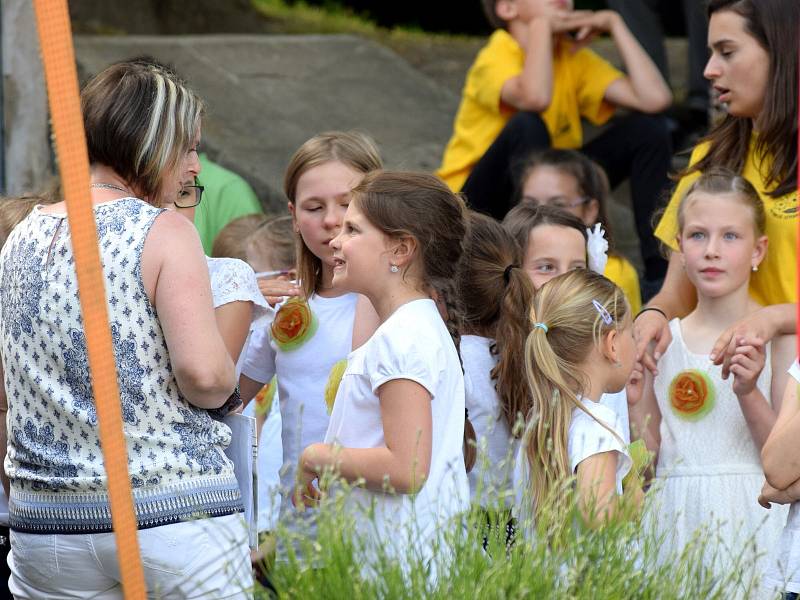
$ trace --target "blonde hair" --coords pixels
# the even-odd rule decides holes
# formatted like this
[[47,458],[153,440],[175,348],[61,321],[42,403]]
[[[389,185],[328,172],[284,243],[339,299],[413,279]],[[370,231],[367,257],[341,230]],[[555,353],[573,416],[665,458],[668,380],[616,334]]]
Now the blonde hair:
[[[365,174],[382,168],[382,161],[378,150],[372,139],[361,133],[353,131],[346,132],[334,131],[319,134],[305,142],[293,155],[286,170],[284,181],[284,192],[289,202],[295,203],[298,182],[301,176],[310,169],[328,162],[337,161],[357,171]],[[295,233],[298,275],[305,296],[310,297],[321,284],[322,268],[321,260],[312,253],[305,244],[300,233]]]
[[258,213],[237,217],[225,225],[217,234],[213,242],[211,256],[217,258],[235,258],[246,261],[246,244],[248,237],[270,219],[266,215]]
[[[534,297],[532,317],[537,324],[528,336],[525,346],[525,371],[532,398],[532,409],[527,419],[523,442],[529,466],[531,498],[533,502],[534,512],[538,512],[550,498],[550,494],[572,475],[568,451],[568,435],[573,409],[578,408],[589,414],[578,399],[590,386],[583,368],[593,348],[597,347],[606,333],[627,324],[630,310],[623,292],[613,283],[601,275],[585,269],[576,269],[552,279],[539,289]],[[599,422],[613,433],[606,423]]]
[[256,256],[269,264],[271,269],[278,269],[289,270],[295,267],[296,256],[292,218],[287,215],[268,218],[254,231],[245,239],[245,252],[248,257]]
[[710,195],[730,195],[740,203],[751,209],[753,220],[753,226],[757,237],[764,235],[766,226],[766,216],[763,202],[754,187],[748,180],[729,169],[722,167],[713,167],[702,173],[690,186],[679,204],[677,217],[679,233],[683,231],[685,223],[685,212],[693,194],[698,193],[704,193]]
[[90,163],[108,166],[154,205],[160,204],[158,197],[166,177],[178,167],[191,146],[197,133],[204,107],[202,100],[169,68],[147,56],[113,64],[91,79],[81,92],[81,103]]

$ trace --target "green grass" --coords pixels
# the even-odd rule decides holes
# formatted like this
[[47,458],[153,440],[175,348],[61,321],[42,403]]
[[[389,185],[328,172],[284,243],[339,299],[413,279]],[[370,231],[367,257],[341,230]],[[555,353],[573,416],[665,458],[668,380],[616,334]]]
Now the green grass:
[[[738,555],[731,558],[729,575],[722,577],[707,567],[715,560],[716,545],[706,542],[714,537],[700,534],[678,555],[668,555],[658,535],[643,524],[649,519],[614,523],[595,531],[580,526],[576,513],[562,510],[538,517],[535,537],[518,532],[512,548],[505,547],[505,533],[500,527],[489,531],[486,551],[481,543],[486,531],[486,512],[477,507],[445,531],[441,540],[442,549],[433,553],[438,557],[452,556],[437,566],[438,577],[433,581],[427,564],[412,553],[393,558],[372,535],[365,539],[352,535],[355,515],[345,512],[341,499],[329,501],[319,509],[315,538],[281,529],[277,534],[285,550],[270,574],[281,598],[316,598],[353,600],[429,598],[433,599],[470,598],[492,599],[533,598],[591,598],[614,600],[677,600],[687,598],[728,599],[736,589],[747,598],[752,590],[746,566],[754,564],[755,547],[737,549]],[[270,597],[261,589],[256,598]]]

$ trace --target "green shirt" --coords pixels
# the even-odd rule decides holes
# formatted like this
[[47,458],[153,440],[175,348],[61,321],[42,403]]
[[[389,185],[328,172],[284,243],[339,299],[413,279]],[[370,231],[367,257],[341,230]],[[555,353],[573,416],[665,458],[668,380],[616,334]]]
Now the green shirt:
[[196,208],[194,222],[199,234],[205,253],[210,256],[214,239],[221,229],[231,221],[241,216],[263,212],[262,207],[252,187],[239,175],[209,160],[206,154],[200,154],[201,173],[197,178],[199,184],[205,187],[201,202]]

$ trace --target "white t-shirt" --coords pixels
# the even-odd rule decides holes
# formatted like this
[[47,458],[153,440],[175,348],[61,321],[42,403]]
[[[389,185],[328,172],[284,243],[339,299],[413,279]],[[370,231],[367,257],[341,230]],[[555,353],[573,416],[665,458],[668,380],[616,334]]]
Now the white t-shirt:
[[[617,453],[616,490],[618,495],[623,494],[622,481],[632,466],[632,460],[628,452],[626,442],[622,441],[623,424],[618,414],[604,404],[586,399],[579,399],[590,415],[578,408],[573,408],[568,434],[568,456],[572,473],[576,474],[578,465],[591,456],[606,452],[613,452]],[[520,514],[529,515],[530,498],[528,492],[530,485],[528,477],[529,469],[528,461],[524,451],[524,447],[520,446],[515,468],[515,488],[517,492],[517,504],[521,507]],[[612,431],[603,426],[607,424]]]
[[[800,593],[800,502],[793,502],[790,507],[786,524],[780,538],[777,551],[778,561],[772,561],[772,565],[766,576],[767,583],[776,589],[788,592]],[[800,365],[797,359],[787,372],[800,384]]]
[[303,449],[309,445],[323,441],[329,422],[329,415],[323,394],[333,365],[348,356],[352,346],[352,334],[357,295],[349,293],[332,299],[313,294],[308,303],[318,322],[318,329],[307,342],[291,350],[281,350],[272,338],[270,331],[271,318],[254,331],[242,369],[243,374],[256,382],[267,383],[276,374],[282,424],[283,466],[281,470],[281,484],[285,493],[291,492],[295,479],[296,464]]
[[[282,420],[280,412],[278,394],[277,389],[269,411],[258,436],[257,475],[257,531],[275,531],[277,527],[281,504],[281,495],[280,470],[283,463],[283,451],[281,439]],[[256,418],[256,403],[252,400],[243,411],[243,415]]]
[[505,503],[512,503],[514,499],[510,496],[513,480],[513,466],[519,441],[513,438],[500,405],[500,400],[495,388],[495,382],[491,377],[491,372],[497,364],[499,358],[490,352],[494,339],[472,335],[463,335],[461,339],[460,350],[464,368],[465,398],[470,420],[476,433],[478,453],[474,469],[468,474],[471,494],[473,501],[480,492],[480,504],[489,505],[501,495],[505,496]]
[[628,406],[626,390],[624,389],[620,392],[603,394],[600,399],[599,403],[611,409],[619,418],[619,428],[617,431],[627,445],[630,443],[629,411]]
[[[464,381],[456,349],[433,300],[425,299],[408,302],[401,306],[382,324],[365,344],[350,354],[347,367],[338,391],[325,442],[352,448],[376,448],[385,446],[378,389],[385,383],[399,379],[411,380],[422,386],[431,394],[432,426],[432,450],[428,478],[416,496],[373,492],[360,488],[355,489],[347,496],[347,505],[355,514],[356,528],[365,540],[371,540],[399,558],[406,557],[410,546],[424,559],[432,558],[432,541],[436,534],[447,529],[446,522],[469,507],[469,489],[462,451],[465,412]],[[374,523],[359,510],[368,511],[374,504]]]

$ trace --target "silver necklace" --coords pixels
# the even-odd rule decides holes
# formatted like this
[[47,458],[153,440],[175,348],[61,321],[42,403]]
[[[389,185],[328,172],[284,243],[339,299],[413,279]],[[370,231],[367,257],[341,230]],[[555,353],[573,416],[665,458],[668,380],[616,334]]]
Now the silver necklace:
[[119,191],[126,193],[131,193],[127,189],[113,184],[107,183],[92,183],[90,187],[94,188],[105,189],[111,189]]

